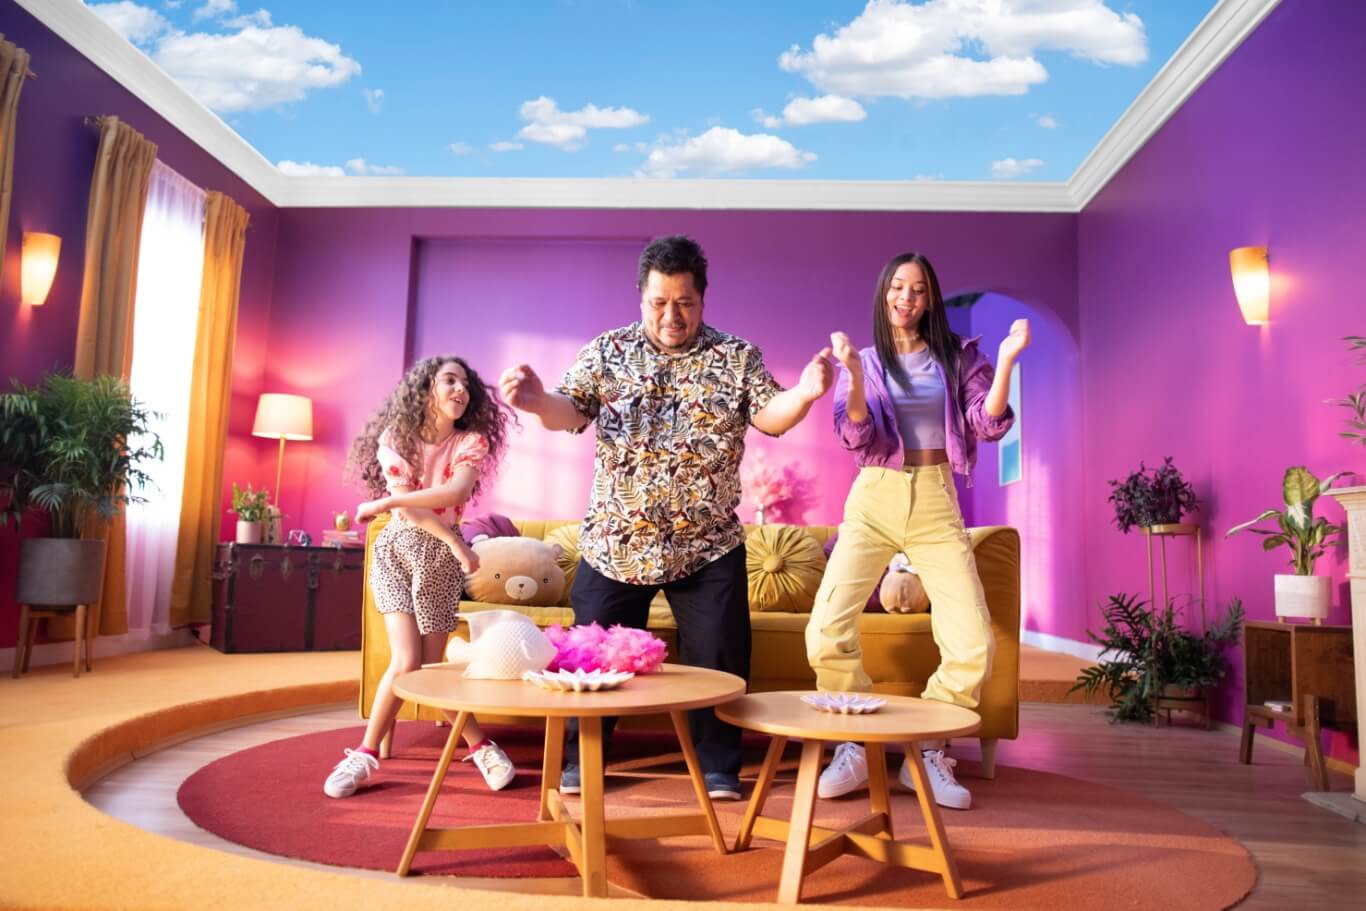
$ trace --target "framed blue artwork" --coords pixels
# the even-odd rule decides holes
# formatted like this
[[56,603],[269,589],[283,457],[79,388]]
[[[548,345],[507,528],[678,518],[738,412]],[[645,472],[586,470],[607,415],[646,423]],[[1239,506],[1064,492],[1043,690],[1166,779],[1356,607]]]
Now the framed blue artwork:
[[998,478],[1000,486],[1005,486],[1022,480],[1022,454],[1021,431],[1022,419],[1021,398],[1021,382],[1020,363],[1015,363],[1012,368],[1010,388],[1008,402],[1015,416],[1014,422],[1011,428],[998,444]]

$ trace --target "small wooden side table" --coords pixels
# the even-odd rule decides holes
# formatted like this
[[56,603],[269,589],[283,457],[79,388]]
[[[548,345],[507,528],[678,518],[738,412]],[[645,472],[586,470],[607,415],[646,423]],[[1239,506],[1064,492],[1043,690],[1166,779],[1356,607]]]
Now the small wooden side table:
[[[980,729],[980,716],[965,708],[918,698],[886,695],[887,704],[872,714],[844,715],[821,712],[801,701],[804,692],[789,691],[752,694],[716,708],[717,717],[736,726],[773,736],[734,848],[745,849],[754,834],[787,842],[777,900],[781,903],[799,903],[805,875],[847,853],[881,862],[940,874],[950,898],[962,898],[962,885],[917,742],[967,735]],[[865,745],[868,765],[871,814],[843,829],[834,830],[812,825],[818,781],[825,742],[855,741]],[[905,743],[920,808],[929,833],[930,847],[894,839],[885,750],[886,743]],[[769,794],[785,744],[790,737],[803,740],[790,821],[760,815]]]
[[[458,713],[396,873],[405,877],[418,850],[448,850],[535,845],[563,845],[581,874],[584,897],[607,897],[605,861],[607,838],[656,838],[707,833],[719,855],[727,852],[688,727],[686,710],[714,706],[744,694],[745,682],[740,677],[714,670],[665,663],[656,673],[636,676],[615,690],[582,693],[545,691],[520,680],[466,679],[463,664],[432,665],[397,677],[393,689],[401,699]],[[468,718],[477,713],[546,718],[540,809],[537,822],[445,828],[426,827]],[[607,820],[604,811],[604,762],[601,726],[602,717],[661,713],[670,713],[701,812]],[[580,719],[581,819],[572,818],[562,803],[559,789],[565,720],[572,716]]]

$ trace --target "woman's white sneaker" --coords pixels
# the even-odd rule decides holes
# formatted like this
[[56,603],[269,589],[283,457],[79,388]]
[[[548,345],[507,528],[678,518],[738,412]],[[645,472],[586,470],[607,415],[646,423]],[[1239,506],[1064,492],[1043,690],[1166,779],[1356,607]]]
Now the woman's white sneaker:
[[351,796],[361,787],[367,783],[379,766],[379,761],[375,758],[357,750],[348,749],[344,750],[345,758],[334,767],[324,784],[324,792],[331,798],[345,798]]
[[[956,781],[953,770],[957,760],[945,756],[943,750],[922,750],[922,759],[931,784],[935,800],[938,805],[948,808],[966,810],[971,807],[971,794],[967,789]],[[903,762],[898,778],[901,784],[909,790],[916,791],[908,762]]]
[[864,746],[850,742],[843,742],[837,746],[832,761],[821,774],[819,778],[817,793],[819,797],[825,799],[839,797],[865,787],[868,782],[868,768]]
[[463,761],[472,761],[481,773],[491,790],[498,791],[504,788],[515,779],[516,769],[505,753],[497,744],[490,740],[466,757]]

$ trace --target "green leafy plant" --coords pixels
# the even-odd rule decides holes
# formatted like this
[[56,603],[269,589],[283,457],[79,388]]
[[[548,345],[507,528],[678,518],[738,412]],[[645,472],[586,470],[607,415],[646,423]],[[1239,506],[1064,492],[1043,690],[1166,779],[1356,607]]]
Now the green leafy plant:
[[52,372],[35,388],[12,380],[12,391],[0,397],[0,526],[13,519],[17,527],[28,510],[37,508],[50,514],[50,537],[77,538],[96,519],[108,521],[130,503],[147,502],[139,494],[152,480],[141,466],[164,457],[163,446],[150,424],[160,416],[132,397],[127,386],[115,377],[103,376],[87,380]]
[[241,521],[250,522],[261,522],[265,520],[269,512],[270,507],[269,498],[269,491],[265,489],[254,491],[249,483],[245,489],[240,488],[234,481],[232,492],[232,506],[231,511],[236,514]]
[[[1340,432],[1340,436],[1366,447],[1366,383],[1363,383],[1353,392],[1342,398],[1325,400],[1325,404],[1334,404],[1348,409],[1351,415],[1344,421],[1350,429]],[[1348,343],[1349,350],[1361,353],[1357,361],[1357,365],[1366,365],[1366,337],[1358,336],[1347,336],[1342,340]]]
[[[1303,466],[1292,466],[1286,470],[1282,485],[1285,510],[1268,509],[1254,519],[1231,528],[1226,534],[1226,538],[1244,530],[1265,536],[1263,542],[1263,551],[1270,551],[1281,545],[1289,546],[1292,556],[1290,562],[1296,575],[1312,576],[1315,563],[1341,529],[1321,517],[1316,519],[1313,513],[1314,501],[1337,479],[1348,472],[1339,472],[1331,475],[1321,481]],[[1276,519],[1277,529],[1253,528],[1258,523],[1271,518]]]
[[1103,688],[1112,702],[1109,711],[1112,721],[1146,722],[1153,718],[1155,700],[1170,686],[1190,690],[1214,686],[1224,679],[1229,669],[1224,647],[1237,642],[1244,617],[1241,599],[1233,598],[1224,617],[1198,635],[1181,627],[1174,604],[1169,602],[1163,610],[1153,611],[1135,595],[1121,594],[1112,595],[1101,609],[1106,625],[1100,634],[1088,631],[1088,636],[1102,647],[1101,658],[1109,654],[1115,656],[1085,669],[1069,692],[1083,690],[1089,697]]
[[1157,469],[1149,469],[1140,461],[1140,468],[1121,481],[1109,480],[1112,491],[1107,500],[1115,505],[1115,523],[1121,532],[1127,533],[1134,527],[1142,528],[1179,522],[1184,515],[1192,512],[1200,505],[1193,487],[1174,465],[1169,455]]

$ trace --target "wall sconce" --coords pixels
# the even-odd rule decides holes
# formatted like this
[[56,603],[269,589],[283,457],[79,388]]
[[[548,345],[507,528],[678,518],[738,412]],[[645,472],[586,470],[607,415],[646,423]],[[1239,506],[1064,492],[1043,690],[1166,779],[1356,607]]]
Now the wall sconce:
[[21,300],[32,308],[43,305],[54,281],[61,243],[60,237],[52,234],[32,232],[24,232],[22,239],[21,268]]
[[1268,321],[1269,301],[1269,269],[1267,247],[1249,246],[1231,250],[1229,256],[1234,289],[1245,322],[1249,325],[1262,325]]

